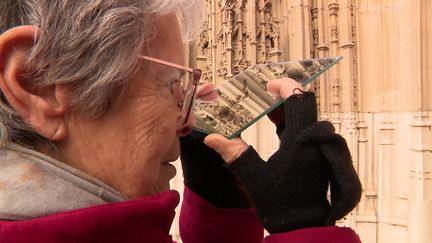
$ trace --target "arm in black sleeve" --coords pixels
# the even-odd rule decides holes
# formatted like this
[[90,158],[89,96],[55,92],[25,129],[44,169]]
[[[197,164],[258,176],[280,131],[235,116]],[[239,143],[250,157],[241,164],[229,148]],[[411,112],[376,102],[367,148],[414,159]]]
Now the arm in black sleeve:
[[238,208],[245,209],[251,207],[250,199],[239,180],[229,169],[220,155],[203,143],[206,134],[194,131],[191,134],[180,139],[181,149],[181,159],[185,185],[189,187],[192,191],[208,202],[217,207],[224,208]]
[[[333,126],[328,122],[318,122],[315,95],[309,91],[303,94],[296,94],[289,97],[284,105],[285,121],[279,135],[281,142],[279,150],[266,162],[259,157],[255,150],[251,147],[237,159],[228,166],[238,176],[245,186],[256,209],[258,215],[265,228],[271,233],[285,232],[302,228],[332,225],[354,208],[360,199],[361,191],[360,182],[352,165],[351,156],[345,141],[340,135],[335,134]],[[327,199],[327,193],[329,182],[331,186],[331,204]]]

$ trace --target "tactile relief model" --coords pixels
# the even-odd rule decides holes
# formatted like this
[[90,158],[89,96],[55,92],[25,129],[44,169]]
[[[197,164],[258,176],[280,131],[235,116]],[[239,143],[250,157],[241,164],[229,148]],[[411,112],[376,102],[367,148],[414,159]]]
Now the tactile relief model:
[[197,101],[193,111],[197,119],[196,129],[208,133],[219,133],[229,138],[234,138],[260,118],[280,105],[284,101],[277,97],[273,97],[266,89],[266,85],[268,81],[285,77],[292,78],[304,86],[314,80],[321,74],[343,58],[341,57],[315,59],[285,62],[270,63],[254,65],[244,70],[230,79],[225,81],[215,90],[218,94],[218,99],[209,103]]

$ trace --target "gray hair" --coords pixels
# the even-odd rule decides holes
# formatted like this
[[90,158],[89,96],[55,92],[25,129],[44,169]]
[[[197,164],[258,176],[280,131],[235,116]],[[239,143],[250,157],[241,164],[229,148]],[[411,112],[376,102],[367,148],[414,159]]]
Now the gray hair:
[[[1,0],[0,5],[0,33],[15,26],[24,25],[31,25],[39,27],[39,32],[34,45],[28,56],[25,70],[29,72],[24,78],[29,82],[38,87],[47,87],[57,84],[66,84],[68,88],[69,105],[92,117],[100,116],[108,108],[114,88],[121,88],[136,71],[140,61],[135,55],[146,51],[145,43],[155,35],[154,22],[158,16],[175,13],[181,25],[183,38],[187,42],[200,32],[205,15],[204,0],[88,0],[84,1],[70,0]],[[28,146],[49,142],[31,129],[10,106],[3,94],[0,91],[0,146],[13,142],[19,143]]]

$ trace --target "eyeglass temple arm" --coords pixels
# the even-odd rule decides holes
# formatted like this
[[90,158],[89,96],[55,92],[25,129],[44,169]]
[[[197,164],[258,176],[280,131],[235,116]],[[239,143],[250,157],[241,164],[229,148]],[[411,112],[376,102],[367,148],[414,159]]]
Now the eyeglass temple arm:
[[164,65],[172,67],[186,71],[191,73],[195,72],[193,71],[195,70],[189,67],[184,66],[169,62],[155,58],[147,56],[142,55],[138,55],[138,57],[146,60],[158,63]]

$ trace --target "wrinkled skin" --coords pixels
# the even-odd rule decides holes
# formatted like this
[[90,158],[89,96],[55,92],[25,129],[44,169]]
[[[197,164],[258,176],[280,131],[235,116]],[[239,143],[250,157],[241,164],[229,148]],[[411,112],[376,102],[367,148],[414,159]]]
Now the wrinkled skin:
[[[165,81],[178,78],[181,73],[177,70],[163,65],[143,62],[143,67],[128,83],[124,91],[119,94],[115,94],[108,111],[104,116],[95,120],[71,114],[68,119],[68,137],[58,143],[60,155],[60,160],[101,180],[127,196],[132,198],[140,196],[154,194],[169,188],[169,180],[175,176],[176,172],[175,168],[170,162],[176,160],[179,155],[179,137],[190,131],[190,123],[184,124],[180,121],[178,104],[179,100],[172,95]],[[184,52],[179,25],[174,15],[167,15],[159,18],[156,24],[157,35],[148,44],[152,57],[175,63],[182,64],[184,58]]]

